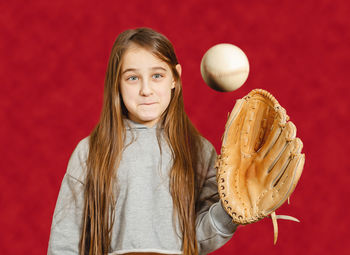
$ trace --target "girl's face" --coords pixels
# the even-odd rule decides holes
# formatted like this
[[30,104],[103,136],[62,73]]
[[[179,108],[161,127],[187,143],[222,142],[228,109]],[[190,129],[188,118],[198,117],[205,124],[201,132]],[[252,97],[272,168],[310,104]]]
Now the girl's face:
[[[157,123],[161,115],[168,107],[171,97],[171,90],[175,88],[175,82],[170,68],[167,63],[154,56],[151,52],[133,43],[126,51],[122,59],[120,89],[123,101],[128,111],[128,118],[134,121],[150,127]],[[176,68],[180,76],[181,73],[181,68],[178,64]]]

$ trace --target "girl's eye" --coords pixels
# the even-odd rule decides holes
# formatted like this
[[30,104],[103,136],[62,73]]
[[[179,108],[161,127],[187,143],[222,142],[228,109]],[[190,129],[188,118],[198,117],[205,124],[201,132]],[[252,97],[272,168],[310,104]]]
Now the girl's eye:
[[163,77],[161,74],[154,74],[152,77],[155,79],[159,79]]
[[131,76],[126,79],[129,81],[135,81],[139,78],[136,76]]

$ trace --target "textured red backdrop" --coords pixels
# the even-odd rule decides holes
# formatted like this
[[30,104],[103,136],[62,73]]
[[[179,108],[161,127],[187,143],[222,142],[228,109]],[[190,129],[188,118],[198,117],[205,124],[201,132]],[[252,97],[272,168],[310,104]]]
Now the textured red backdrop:
[[[279,223],[280,232],[277,245],[273,246],[273,227],[269,219],[240,228],[228,243],[213,254],[350,254],[349,243],[349,203],[343,207],[344,200],[348,198],[350,181],[348,173],[349,123],[349,88],[350,5],[348,0],[321,0],[215,1],[140,1],[45,1],[1,1],[0,6],[0,140],[0,187],[1,225],[0,254],[46,254],[52,216],[61,180],[65,172],[68,159],[79,140],[88,135],[98,120],[102,102],[104,75],[110,50],[116,36],[125,29],[146,26],[156,29],[166,35],[173,43],[183,68],[184,97],[187,112],[202,134],[211,141],[218,151],[227,115],[236,100],[255,88],[263,88],[271,92],[287,110],[298,129],[298,136],[303,140],[306,162],[303,175],[291,199],[291,204],[283,206],[277,213],[293,215],[301,220],[301,224],[283,221]],[[218,93],[208,88],[200,78],[199,66],[202,55],[210,46],[223,42],[236,44],[245,51],[250,61],[251,71],[246,84],[237,91],[229,93]]]

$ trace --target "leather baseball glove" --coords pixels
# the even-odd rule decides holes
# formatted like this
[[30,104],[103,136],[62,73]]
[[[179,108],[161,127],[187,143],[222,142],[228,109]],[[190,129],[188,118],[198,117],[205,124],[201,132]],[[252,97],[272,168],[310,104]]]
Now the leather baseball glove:
[[293,217],[281,215],[276,216],[275,211],[288,199],[294,190],[302,172],[305,160],[305,155],[301,153],[303,145],[300,139],[296,137],[296,128],[287,115],[285,109],[281,107],[276,99],[267,91],[260,89],[254,89],[248,95],[237,101],[227,121],[223,138],[221,152],[216,161],[218,189],[223,206],[227,213],[232,216],[233,222],[240,224],[249,224],[260,220],[270,215],[272,219],[274,228],[274,243],[276,243],[278,234],[277,219],[286,219],[299,221]]

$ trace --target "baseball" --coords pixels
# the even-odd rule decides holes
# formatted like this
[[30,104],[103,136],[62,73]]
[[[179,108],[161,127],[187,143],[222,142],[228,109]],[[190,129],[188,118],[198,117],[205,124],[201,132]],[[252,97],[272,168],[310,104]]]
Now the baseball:
[[224,44],[218,44],[210,48],[204,55],[201,62],[201,74],[203,79],[208,86],[215,90],[222,92],[226,92],[233,91],[239,88],[244,84],[248,77],[249,71],[249,64],[248,59],[244,52],[238,47],[234,45],[230,44],[222,43]]

